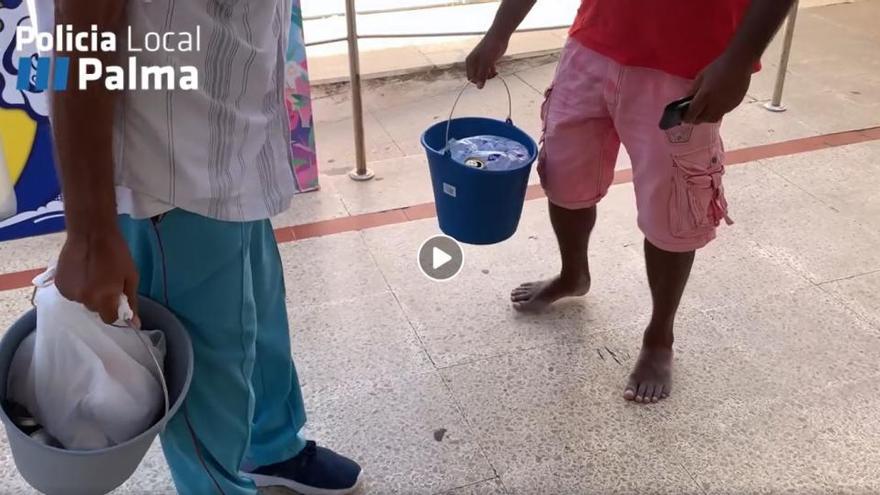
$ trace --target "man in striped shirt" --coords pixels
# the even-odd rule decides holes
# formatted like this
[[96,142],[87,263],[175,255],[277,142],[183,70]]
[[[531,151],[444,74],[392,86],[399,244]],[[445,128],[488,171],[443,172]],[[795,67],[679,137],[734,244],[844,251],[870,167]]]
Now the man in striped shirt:
[[282,265],[269,218],[288,208],[294,189],[287,113],[283,97],[283,76],[291,9],[290,0],[164,0],[94,1],[56,0],[56,22],[88,32],[94,24],[102,31],[119,33],[119,50],[142,44],[148,33],[200,33],[200,49],[128,53],[57,53],[71,58],[72,78],[77,78],[78,57],[97,57],[107,66],[135,56],[139,66],[196,67],[199,89],[167,91],[143,89],[113,92],[98,83],[53,94],[53,122],[66,209],[67,239],[59,259],[56,283],[62,294],[99,313],[106,322],[115,321],[120,293],[135,303],[138,292],[168,305],[190,331],[195,353],[195,374],[183,412],[173,419],[161,440],[178,492],[188,494],[256,495],[258,486],[281,485],[306,495],[347,494],[356,488],[362,471],[355,462],[300,437],[306,416],[297,376],[291,359]]

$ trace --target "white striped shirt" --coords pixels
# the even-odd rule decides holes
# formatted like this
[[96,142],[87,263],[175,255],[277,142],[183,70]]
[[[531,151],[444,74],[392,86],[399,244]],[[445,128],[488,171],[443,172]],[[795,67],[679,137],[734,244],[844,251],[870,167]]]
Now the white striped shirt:
[[[268,218],[287,209],[296,188],[289,139],[289,119],[284,98],[284,74],[291,9],[290,0],[129,0],[127,15],[133,38],[142,45],[146,32],[194,32],[200,26],[202,50],[189,52],[137,52],[139,66],[195,66],[199,76],[199,90],[131,90],[124,92],[119,102],[114,131],[114,150],[118,211],[142,219],[178,208],[219,220],[248,221]],[[119,36],[119,48],[129,47],[126,31]],[[125,61],[130,54],[122,53],[120,58]]]

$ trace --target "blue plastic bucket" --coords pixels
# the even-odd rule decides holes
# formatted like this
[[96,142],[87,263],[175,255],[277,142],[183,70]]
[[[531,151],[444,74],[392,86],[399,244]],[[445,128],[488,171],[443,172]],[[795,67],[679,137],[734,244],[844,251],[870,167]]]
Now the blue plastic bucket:
[[[507,121],[477,117],[451,119],[434,124],[423,133],[421,141],[427,153],[439,225],[443,233],[461,242],[482,245],[498,243],[511,237],[516,231],[521,215],[530,173],[537,154],[537,145],[532,138],[513,124],[509,116]],[[529,153],[529,159],[526,164],[516,169],[500,171],[473,168],[453,160],[446,148],[449,139],[460,139],[478,135],[494,135],[514,140],[525,146]]]

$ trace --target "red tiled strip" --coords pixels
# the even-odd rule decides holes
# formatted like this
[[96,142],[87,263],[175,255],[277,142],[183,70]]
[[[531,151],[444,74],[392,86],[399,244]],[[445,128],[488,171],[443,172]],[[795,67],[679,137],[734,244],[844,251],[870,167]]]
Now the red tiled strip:
[[[283,243],[346,232],[354,231],[436,217],[434,203],[422,203],[398,209],[338,218],[276,229],[275,234],[278,242]],[[880,140],[880,126],[859,130],[855,130],[809,137],[734,150],[727,153],[726,160],[727,165],[745,164],[759,160],[791,155],[875,140]],[[31,279],[43,270],[37,269],[4,274],[0,274],[0,291],[5,291],[24,288],[31,285]],[[632,170],[616,170],[614,184],[628,183],[632,181]],[[527,188],[526,200],[533,200],[545,197],[540,185],[532,185]]]

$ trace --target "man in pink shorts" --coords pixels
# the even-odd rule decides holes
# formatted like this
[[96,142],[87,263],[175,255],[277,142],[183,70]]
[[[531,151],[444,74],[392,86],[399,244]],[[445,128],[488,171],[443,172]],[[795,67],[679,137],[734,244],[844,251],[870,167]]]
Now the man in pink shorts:
[[[561,273],[553,279],[523,284],[511,292],[514,308],[525,311],[541,310],[560,298],[586,295],[591,283],[587,254],[590,234],[596,220],[596,207],[611,186],[620,145],[624,144],[631,158],[639,226],[645,236],[644,250],[653,304],[652,317],[644,333],[642,350],[626,386],[623,397],[642,403],[654,403],[670,395],[674,320],[697,250],[714,239],[716,227],[723,221],[730,223],[721,180],[724,170],[724,153],[719,131],[721,118],[742,102],[761,55],[791,7],[793,0],[583,0],[542,108],[543,134],[538,170],[550,204],[550,219],[556,234],[562,258]],[[536,0],[503,0],[490,31],[467,58],[468,79],[480,87],[496,74],[495,65],[506,50],[510,36],[532,8]],[[683,124],[664,131],[658,127],[665,105],[687,96],[694,96]]]

